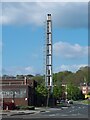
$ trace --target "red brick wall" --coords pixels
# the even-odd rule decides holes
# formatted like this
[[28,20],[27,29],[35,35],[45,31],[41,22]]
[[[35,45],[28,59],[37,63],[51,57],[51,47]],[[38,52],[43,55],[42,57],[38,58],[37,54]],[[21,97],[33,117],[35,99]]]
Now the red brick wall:
[[[14,101],[15,101],[15,105],[19,105],[26,106],[28,105],[28,100],[25,100],[25,98],[15,98]],[[12,102],[13,99],[11,98],[4,98],[4,100],[3,98],[4,102]]]

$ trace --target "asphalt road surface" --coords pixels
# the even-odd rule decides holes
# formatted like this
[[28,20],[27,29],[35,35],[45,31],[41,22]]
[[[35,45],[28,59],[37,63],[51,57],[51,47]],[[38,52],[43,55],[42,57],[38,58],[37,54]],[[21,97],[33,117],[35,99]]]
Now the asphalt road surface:
[[4,119],[3,120],[6,118],[10,119],[8,120],[12,119],[13,120],[13,118],[17,119],[18,118],[26,119],[41,118],[88,118],[89,112],[90,112],[89,109],[88,105],[78,104],[75,104],[71,105],[71,107],[67,107],[57,108],[48,108],[44,111],[40,111],[36,113],[32,114],[22,115],[17,115],[7,116],[3,116]]

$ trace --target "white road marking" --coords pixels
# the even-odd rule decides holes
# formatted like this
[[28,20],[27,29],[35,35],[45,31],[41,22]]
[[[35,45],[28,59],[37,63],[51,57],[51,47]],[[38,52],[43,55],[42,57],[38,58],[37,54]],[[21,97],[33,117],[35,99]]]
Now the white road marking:
[[67,114],[63,114],[60,116],[69,116]]
[[71,110],[74,111],[76,110]]
[[48,115],[51,116],[55,116],[55,114],[50,114],[52,115]]
[[77,114],[70,114],[73,116],[77,116]]
[[76,108],[74,106],[71,108]]

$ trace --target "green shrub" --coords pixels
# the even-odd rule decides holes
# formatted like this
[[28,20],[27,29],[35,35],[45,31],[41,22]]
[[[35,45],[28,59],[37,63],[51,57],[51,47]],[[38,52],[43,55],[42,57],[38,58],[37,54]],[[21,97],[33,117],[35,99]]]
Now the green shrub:
[[16,109],[21,110],[35,110],[35,107],[33,106],[16,106]]

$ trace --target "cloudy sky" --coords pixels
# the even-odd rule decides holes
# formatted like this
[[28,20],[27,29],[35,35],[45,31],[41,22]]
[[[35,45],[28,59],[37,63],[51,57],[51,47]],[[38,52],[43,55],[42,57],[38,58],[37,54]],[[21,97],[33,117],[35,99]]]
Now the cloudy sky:
[[86,66],[88,63],[88,3],[86,2],[8,2],[4,1],[0,7],[2,7],[2,14],[0,14],[0,26],[2,26],[2,41],[0,45],[3,49],[2,54],[2,64],[3,74],[10,74],[14,75],[19,74],[40,74],[44,72],[44,54],[45,32],[45,28],[46,16],[49,12],[50,13],[52,14],[53,36],[53,71],[56,72],[66,70],[76,71],[77,70],[82,66]]
[[89,2],[89,0],[2,0],[2,2]]

